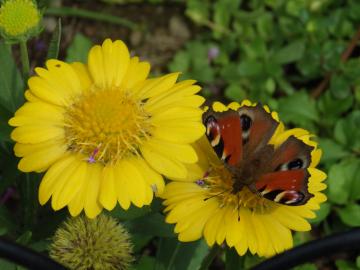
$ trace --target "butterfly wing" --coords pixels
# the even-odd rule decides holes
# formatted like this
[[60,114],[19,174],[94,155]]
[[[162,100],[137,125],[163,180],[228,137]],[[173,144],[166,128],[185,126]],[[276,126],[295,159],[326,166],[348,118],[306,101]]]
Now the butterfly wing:
[[203,122],[206,127],[206,135],[211,145],[220,159],[232,166],[234,166],[240,162],[242,158],[242,147],[241,124],[239,116],[237,112],[231,110],[221,113],[210,110],[203,115]]
[[259,149],[263,148],[268,142],[274,133],[279,123],[273,119],[270,113],[266,112],[261,104],[258,104],[254,107],[250,106],[244,106],[238,109],[238,113],[241,120],[242,126],[242,136],[244,148],[244,152],[248,152],[248,155],[252,155],[256,153]]
[[311,160],[311,152],[313,148],[291,135],[286,141],[275,150],[271,164],[271,172],[263,174],[255,184],[256,190],[264,197],[275,202],[288,205],[301,205],[306,203],[313,195],[309,193],[307,188],[309,176],[310,176],[307,170]]
[[211,108],[203,116],[203,122],[206,127],[206,134],[209,141],[220,159],[221,159],[230,166],[235,166],[239,164],[243,157],[243,155],[248,156],[265,146],[275,131],[279,123],[271,117],[270,113],[266,112],[262,106],[259,104],[256,106],[243,106],[236,111],[232,110],[221,112],[214,112]]

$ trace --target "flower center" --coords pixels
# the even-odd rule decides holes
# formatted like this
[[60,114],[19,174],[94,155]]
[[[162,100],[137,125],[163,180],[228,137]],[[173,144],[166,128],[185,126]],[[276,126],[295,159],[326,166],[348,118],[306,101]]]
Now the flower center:
[[130,93],[117,89],[96,89],[86,92],[75,101],[67,111],[65,117],[65,133],[69,151],[78,152],[88,156],[88,162],[94,162],[99,161],[105,164],[112,163],[129,155],[139,155],[139,147],[145,139],[150,136],[151,125],[149,119],[150,117],[143,108],[143,103],[130,95]]
[[7,34],[12,36],[21,35],[38,24],[40,19],[40,14],[32,0],[8,0],[1,6],[0,11],[0,27],[4,29]]
[[224,165],[219,165],[211,164],[209,170],[205,175],[204,179],[197,181],[197,184],[204,187],[204,188],[208,189],[208,195],[207,199],[218,199],[220,207],[230,207],[237,211],[241,207],[245,207],[255,212],[266,213],[264,212],[271,211],[276,205],[276,204],[250,191],[248,187],[244,186],[239,192],[235,193],[233,191],[233,185],[234,181],[230,172],[226,169]]

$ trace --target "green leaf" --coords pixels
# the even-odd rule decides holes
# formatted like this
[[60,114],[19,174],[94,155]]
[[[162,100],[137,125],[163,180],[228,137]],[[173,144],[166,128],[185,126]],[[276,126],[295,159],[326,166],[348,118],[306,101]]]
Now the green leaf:
[[50,41],[50,42],[46,59],[57,59],[59,54],[60,43],[61,39],[61,30],[62,32],[61,18],[58,18],[58,21],[53,33],[52,32],[52,37]]
[[316,217],[313,219],[309,219],[310,223],[315,224],[317,224],[324,220],[329,214],[331,210],[331,204],[327,202],[325,202],[320,205],[320,209],[319,209],[315,211]]
[[247,60],[241,61],[239,65],[237,66],[237,70],[240,76],[244,76],[251,77],[258,75],[262,73],[264,68],[263,65],[263,64],[256,60],[248,59]]
[[356,269],[355,264],[351,262],[344,260],[336,260],[335,264],[336,264],[337,269],[342,270],[352,270]]
[[67,55],[66,60],[68,62],[79,62],[86,63],[87,59],[88,53],[93,44],[91,40],[83,35],[79,33],[77,33],[74,38],[74,39],[69,47],[67,51]]
[[165,222],[165,217],[162,215],[158,213],[147,215],[139,218],[133,219],[125,224],[126,225],[132,233],[140,233],[144,235],[156,236],[161,237],[175,237],[175,235],[173,231],[174,225],[171,225]]
[[360,128],[359,130],[360,122],[360,111],[358,110],[352,112],[344,119],[339,119],[335,126],[334,135],[335,139],[342,144],[357,152],[359,151],[360,153]]
[[230,270],[243,269],[244,261],[245,258],[243,256],[239,256],[239,255],[235,249],[236,248],[227,248],[225,254],[225,268],[226,270]]
[[318,121],[319,118],[314,99],[313,101],[305,91],[299,91],[288,97],[283,98],[279,99],[279,109],[280,119],[286,122],[291,122],[295,124],[298,124],[305,127],[309,127],[309,121]]
[[347,97],[342,99],[336,98],[334,96],[331,92],[327,91],[321,96],[319,100],[318,105],[319,110],[323,113],[325,117],[323,118],[327,118],[330,116],[337,116],[345,112],[351,108],[353,104],[354,99],[352,95],[348,95]]
[[114,217],[121,220],[129,220],[141,217],[149,214],[150,212],[151,214],[151,210],[150,206],[145,206],[141,208],[139,208],[133,205],[132,204],[128,210],[126,210],[122,209],[118,204],[109,214]]
[[190,66],[190,57],[188,52],[186,51],[179,51],[175,56],[169,66],[170,71],[175,72],[184,72],[184,73],[188,71]]
[[187,3],[187,8],[185,12],[185,14],[191,18],[194,22],[202,24],[209,19],[209,11],[210,5],[206,2],[208,1],[198,0],[188,0]]
[[243,90],[239,84],[230,84],[225,90],[225,96],[231,100],[237,101],[241,101],[242,100],[246,97],[246,93],[244,89]]
[[329,171],[328,178],[328,194],[329,200],[335,203],[342,204],[346,204],[350,200],[355,200],[360,198],[360,185],[358,180],[360,177],[360,160],[351,158],[353,159],[348,159],[341,162],[332,166]]
[[354,203],[346,205],[344,208],[342,208],[338,209],[337,212],[344,223],[350,226],[355,227],[360,226],[360,205]]
[[2,141],[9,142],[11,141],[10,136],[11,130],[13,129],[9,126],[8,121],[10,117],[11,119],[12,114],[11,112],[0,104],[0,142]]
[[304,53],[305,47],[305,42],[302,40],[297,40],[290,43],[284,47],[279,50],[276,51],[273,56],[274,61],[279,64],[286,64],[297,61],[298,60],[302,58]]
[[334,75],[331,77],[330,86],[330,90],[331,92],[337,100],[339,99],[343,99],[347,97],[351,94],[350,85],[350,81],[346,78],[344,76],[338,75]]
[[356,264],[357,268],[360,268],[360,256],[357,256],[356,260]]
[[153,270],[155,266],[156,262],[155,258],[153,257],[147,256],[145,255],[141,257],[137,264],[132,267],[131,268],[131,269],[136,270]]
[[3,42],[0,42],[0,66],[3,68],[0,68],[0,104],[9,111],[13,112],[24,102],[24,98],[23,94],[24,90],[24,83],[21,75],[15,63],[11,52],[11,48]]
[[32,237],[32,232],[30,231],[26,231],[21,235],[19,235],[21,236],[17,238],[16,242],[22,245],[27,245],[30,241]]
[[159,248],[157,253],[156,264],[155,270],[191,270],[199,268],[203,259],[207,254],[209,249],[206,243],[202,240],[197,241],[188,243],[184,243],[180,242],[175,238],[162,238],[160,241]]
[[0,269],[3,270],[17,270],[17,265],[15,263],[8,261],[4,259],[0,259]]
[[335,161],[339,159],[341,159],[349,155],[350,154],[349,152],[345,150],[343,146],[335,142],[334,140],[326,138],[319,138],[319,148],[323,150],[323,155],[321,160],[325,163],[331,161]]
[[14,232],[16,229],[17,228],[16,223],[13,217],[9,211],[5,206],[1,205],[0,208],[0,227],[1,235],[4,235],[10,232]]

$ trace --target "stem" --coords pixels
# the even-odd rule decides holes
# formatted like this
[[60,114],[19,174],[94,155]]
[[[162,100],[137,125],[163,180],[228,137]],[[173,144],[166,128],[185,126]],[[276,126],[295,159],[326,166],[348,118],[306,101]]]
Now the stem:
[[170,259],[167,269],[168,270],[172,269],[172,265],[173,265],[177,254],[179,250],[180,244],[181,243],[177,242],[176,247]]
[[67,7],[61,7],[59,8],[48,8],[45,12],[46,15],[65,16],[71,16],[89,19],[95,20],[112,23],[115,24],[124,26],[133,30],[137,29],[138,27],[135,23],[126,19],[115,16],[108,14],[81,9],[77,8]]
[[37,207],[37,183],[30,173],[26,173],[23,178],[21,183],[21,187],[23,211],[22,216],[23,214],[23,221],[25,229],[26,230],[32,230],[33,226],[34,226]]
[[[351,55],[357,44],[360,38],[360,28],[359,28],[351,40],[346,49],[342,54],[341,56],[341,60],[343,63],[346,62]],[[326,88],[330,81],[332,74],[332,72],[328,72],[318,86],[311,92],[311,96],[314,98],[315,98],[319,97]]]
[[200,270],[207,270],[213,261],[221,250],[221,247],[215,244],[211,249],[210,251],[207,255],[203,260],[199,269]]
[[20,44],[20,52],[21,56],[22,68],[24,80],[25,81],[28,79],[30,70],[29,58],[28,53],[26,41],[21,41]]

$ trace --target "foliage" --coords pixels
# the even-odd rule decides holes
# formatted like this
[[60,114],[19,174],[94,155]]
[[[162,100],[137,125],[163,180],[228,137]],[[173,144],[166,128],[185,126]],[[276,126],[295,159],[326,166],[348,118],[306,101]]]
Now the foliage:
[[[317,137],[323,150],[321,168],[328,173],[327,190],[328,201],[321,206],[312,222],[314,228],[313,233],[296,233],[295,243],[300,244],[313,239],[360,226],[360,66],[359,47],[352,43],[353,37],[359,36],[360,2],[355,0],[342,1],[332,0],[253,0],[249,1],[235,0],[188,0],[176,4],[185,6],[185,13],[191,25],[197,28],[192,40],[187,42],[183,48],[175,54],[168,66],[169,71],[183,71],[183,78],[189,77],[197,79],[204,89],[203,94],[211,100],[216,98],[228,101],[237,101],[247,98],[267,104],[279,113],[288,126],[299,126],[311,130]],[[39,207],[37,200],[37,188],[40,178],[38,174],[22,174],[17,169],[18,159],[14,157],[10,137],[11,129],[6,122],[22,103],[25,84],[9,46],[2,40],[0,44],[0,66],[0,85],[0,194],[11,197],[5,203],[0,198],[0,233],[38,251],[47,251],[50,237],[67,215],[66,211],[53,212],[47,207]],[[160,200],[156,200],[151,206],[140,209],[133,207],[127,212],[117,208],[109,214],[124,222],[133,237],[136,262],[133,269],[198,269],[208,252],[208,247],[203,241],[180,243],[173,232],[173,226],[165,223]],[[65,52],[67,61],[84,61],[93,40],[78,32]],[[240,259],[231,249],[216,262],[227,269],[249,268],[261,260],[249,254]],[[351,257],[324,262],[342,269],[360,269],[360,258]],[[58,56],[60,33],[55,31],[48,55]],[[0,269],[20,269],[6,261],[0,260]],[[306,264],[296,269],[318,269],[314,264]],[[63,16],[69,15],[66,8],[61,10]],[[158,5],[163,5],[162,1],[149,1]],[[46,1],[41,1],[40,6],[46,6]],[[102,14],[100,20],[104,21],[106,15]],[[218,53],[209,54],[214,48]],[[116,24],[121,24],[123,20],[117,20]],[[57,14],[52,8],[51,13]]]

